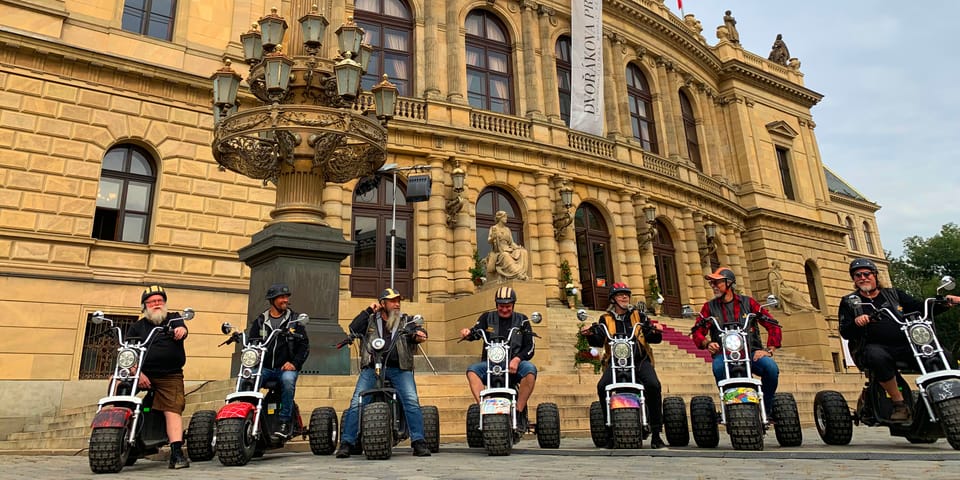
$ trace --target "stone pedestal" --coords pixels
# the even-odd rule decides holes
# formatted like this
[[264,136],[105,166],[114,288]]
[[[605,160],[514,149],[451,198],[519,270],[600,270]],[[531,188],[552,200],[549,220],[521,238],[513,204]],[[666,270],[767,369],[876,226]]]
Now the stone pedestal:
[[[310,322],[306,327],[310,345],[310,354],[300,374],[350,375],[349,349],[338,350],[330,346],[347,336],[338,323],[340,265],[343,259],[354,252],[354,244],[344,239],[341,231],[328,226],[300,223],[273,223],[253,236],[251,244],[239,250],[239,258],[251,268],[250,289],[248,304],[248,322],[270,307],[263,296],[272,283],[287,283],[292,291],[290,306],[296,312],[309,314]],[[232,372],[237,372],[238,360],[236,353],[232,361]]]

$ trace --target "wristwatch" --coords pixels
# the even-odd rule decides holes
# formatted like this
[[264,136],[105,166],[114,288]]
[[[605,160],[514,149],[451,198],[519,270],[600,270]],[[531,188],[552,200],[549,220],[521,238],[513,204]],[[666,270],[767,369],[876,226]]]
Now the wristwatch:
[[774,354],[774,352],[772,348],[769,347],[764,350],[771,356],[775,355]]

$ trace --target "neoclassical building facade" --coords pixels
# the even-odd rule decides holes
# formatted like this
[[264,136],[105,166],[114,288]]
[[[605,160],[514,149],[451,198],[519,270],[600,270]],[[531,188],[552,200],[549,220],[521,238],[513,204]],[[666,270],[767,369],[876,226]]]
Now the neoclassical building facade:
[[[102,375],[105,354],[87,320],[96,309],[125,319],[136,317],[142,286],[159,282],[169,289],[171,307],[194,306],[207,320],[193,322],[187,379],[226,378],[227,354],[216,351],[220,321],[245,325],[248,293],[249,269],[236,255],[272,218],[274,187],[219,168],[212,153],[211,75],[227,57],[238,71],[246,67],[239,37],[274,6],[291,25],[315,3],[331,25],[319,55],[335,57],[334,28],[351,18],[364,29],[375,54],[363,82],[367,89],[385,73],[399,90],[397,114],[389,124],[388,164],[428,166],[433,188],[426,202],[406,202],[407,178],[399,176],[396,198],[389,175],[370,191],[356,191],[357,181],[326,185],[322,200],[327,222],[357,246],[341,267],[340,298],[342,323],[373,298],[390,280],[390,233],[396,199],[395,284],[413,308],[429,313],[435,331],[455,330],[445,305],[483,292],[470,269],[491,250],[487,238],[498,211],[505,211],[513,240],[527,250],[526,288],[536,288],[540,304],[555,306],[565,301],[564,263],[585,307],[604,309],[610,284],[622,281],[632,287],[637,301],[657,292],[663,297],[662,314],[679,317],[683,304],[697,306],[709,297],[703,274],[723,264],[736,271],[740,291],[759,297],[769,293],[774,263],[782,280],[814,308],[781,318],[802,354],[829,366],[843,361],[835,323],[836,300],[851,287],[846,264],[857,255],[884,262],[874,213],[880,208],[827,169],[818,149],[812,109],[823,96],[805,87],[798,60],[782,65],[748,51],[730,39],[720,16],[678,18],[659,0],[611,0],[603,2],[604,134],[596,136],[570,129],[573,35],[569,2],[549,0],[281,0],[0,0],[0,302],[6,313],[0,321],[0,379],[68,382]],[[465,173],[463,191],[454,191],[454,170]],[[309,295],[309,286],[293,285],[294,295]],[[289,35],[286,52],[303,51]],[[455,351],[441,343],[430,347],[440,354]]]

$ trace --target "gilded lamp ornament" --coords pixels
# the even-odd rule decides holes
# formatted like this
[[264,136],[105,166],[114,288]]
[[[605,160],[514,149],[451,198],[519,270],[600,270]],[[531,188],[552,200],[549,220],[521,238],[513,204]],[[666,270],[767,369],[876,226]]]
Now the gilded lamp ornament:
[[656,207],[648,203],[643,209],[644,219],[647,226],[646,230],[638,232],[638,239],[641,248],[645,249],[652,244],[652,242],[658,233],[656,226]]
[[302,55],[287,56],[282,49],[287,23],[275,10],[258,20],[259,30],[255,27],[241,36],[245,60],[250,69],[246,82],[258,105],[241,108],[237,96],[241,78],[230,66],[229,61],[213,75],[215,124],[213,153],[222,170],[229,170],[248,177],[274,183],[277,187],[276,207],[271,214],[274,222],[294,222],[326,225],[320,204],[325,182],[341,183],[373,174],[382,166],[386,158],[387,122],[394,115],[398,89],[385,78],[372,89],[376,109],[371,109],[361,101],[361,77],[365,72],[373,49],[362,43],[364,32],[351,18],[337,30],[339,56],[332,60],[317,57],[328,23],[315,6],[299,20],[303,41]]
[[560,201],[559,207],[553,216],[554,235],[556,241],[559,241],[565,230],[573,221],[573,216],[570,212],[570,209],[573,205],[573,190],[566,181],[562,181],[561,185],[559,189]]

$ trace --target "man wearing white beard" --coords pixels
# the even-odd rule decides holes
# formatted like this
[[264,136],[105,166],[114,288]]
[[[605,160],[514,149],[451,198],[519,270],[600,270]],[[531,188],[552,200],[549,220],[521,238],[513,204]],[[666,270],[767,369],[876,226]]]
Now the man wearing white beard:
[[146,356],[140,363],[141,373],[139,383],[139,389],[152,389],[154,393],[153,409],[164,413],[167,434],[171,449],[169,469],[189,468],[189,461],[182,450],[183,437],[183,427],[182,414],[185,404],[183,369],[186,359],[183,340],[189,335],[185,323],[177,312],[168,312],[166,304],[167,294],[161,286],[153,285],[146,288],[141,295],[143,317],[128,328],[125,338],[135,338],[146,339],[153,327],[169,325],[170,330],[154,335],[149,346]]

